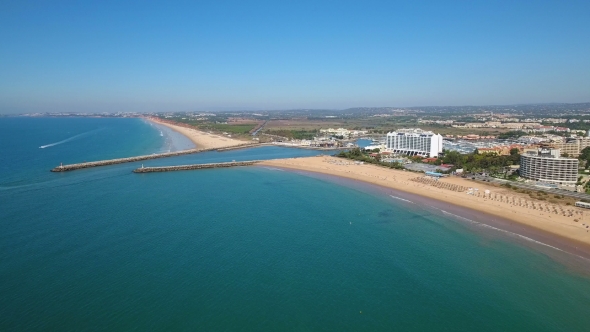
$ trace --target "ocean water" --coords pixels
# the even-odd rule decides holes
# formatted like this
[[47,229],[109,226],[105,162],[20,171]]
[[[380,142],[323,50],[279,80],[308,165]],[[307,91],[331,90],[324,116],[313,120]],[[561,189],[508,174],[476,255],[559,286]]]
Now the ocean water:
[[[131,173],[140,163],[118,165],[56,174],[48,171],[59,162],[72,162],[158,152],[167,148],[166,139],[152,126],[138,119],[41,119],[9,118],[0,120],[0,331],[130,331],[197,331],[284,331],[382,331],[588,331],[590,324],[590,278],[541,252],[506,238],[474,232],[463,224],[423,206],[396,199],[361,184],[263,167],[250,167],[150,174]],[[156,165],[314,155],[316,151],[269,147],[148,161]]]

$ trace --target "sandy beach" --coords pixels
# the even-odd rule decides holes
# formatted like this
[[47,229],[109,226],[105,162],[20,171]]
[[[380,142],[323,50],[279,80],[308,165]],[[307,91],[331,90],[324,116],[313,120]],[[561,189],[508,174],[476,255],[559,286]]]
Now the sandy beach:
[[180,124],[167,121],[158,118],[150,117],[146,117],[147,120],[167,127],[187,137],[196,145],[198,149],[210,149],[232,147],[247,144],[251,143],[226,137],[197,130],[191,127]]
[[434,199],[454,205],[471,209],[512,221],[577,243],[584,247],[590,248],[590,233],[587,227],[590,223],[590,214],[582,209],[571,206],[560,205],[534,199],[527,195],[517,193],[508,189],[485,185],[457,177],[447,177],[437,181],[427,177],[423,174],[406,171],[390,169],[368,164],[357,164],[353,161],[327,156],[269,160],[261,163],[261,165],[307,171],[338,176],[365,182]]

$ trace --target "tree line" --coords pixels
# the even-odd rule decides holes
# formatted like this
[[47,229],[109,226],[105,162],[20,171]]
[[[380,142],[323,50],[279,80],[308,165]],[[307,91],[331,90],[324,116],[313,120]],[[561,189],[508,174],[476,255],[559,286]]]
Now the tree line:
[[375,148],[375,151],[370,151],[356,147],[348,151],[342,151],[336,155],[338,157],[350,159],[367,163],[380,165],[386,167],[396,169],[402,169],[404,168],[402,164],[398,162],[385,162],[381,161],[380,154],[373,157],[367,153],[373,152],[377,152],[380,150]]
[[455,169],[461,168],[465,171],[474,173],[479,172],[484,172],[492,174],[496,174],[501,172],[505,173],[507,167],[513,165],[518,165],[520,162],[520,154],[517,148],[510,149],[510,155],[498,155],[494,153],[479,153],[477,149],[471,153],[466,154],[462,154],[456,151],[445,151],[443,157],[438,159],[441,163],[454,165]]
[[[476,149],[473,153],[463,154],[456,151],[444,151],[443,156],[428,163],[434,165],[449,164],[453,164],[451,171],[458,169],[462,169],[466,172],[476,173],[483,172],[491,174],[506,174],[508,165],[518,165],[520,161],[520,157],[519,150],[515,148],[510,150],[510,155],[499,155],[492,153],[479,153]],[[359,148],[355,148],[348,151],[341,151],[337,156],[354,160],[361,161],[368,163],[377,164],[391,168],[400,169],[404,168],[402,163],[394,162],[382,162],[380,155],[370,156],[369,153],[379,151],[369,151]],[[421,162],[423,157],[409,157],[414,162]],[[588,156],[590,159],[590,148],[588,148]]]

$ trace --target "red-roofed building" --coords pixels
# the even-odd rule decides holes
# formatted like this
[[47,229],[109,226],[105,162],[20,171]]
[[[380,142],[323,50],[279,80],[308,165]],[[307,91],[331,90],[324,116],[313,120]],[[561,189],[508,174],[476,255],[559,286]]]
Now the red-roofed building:
[[424,158],[426,159],[422,159],[422,162],[426,163],[433,162],[437,160],[437,158]]

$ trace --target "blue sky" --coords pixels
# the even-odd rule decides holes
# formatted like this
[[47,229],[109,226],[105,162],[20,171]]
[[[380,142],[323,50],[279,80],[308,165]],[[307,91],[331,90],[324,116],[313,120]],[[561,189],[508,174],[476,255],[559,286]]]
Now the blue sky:
[[183,111],[261,109],[322,108],[338,109],[360,106],[475,105],[590,101],[590,1],[341,1],[217,1],[157,2],[139,1],[3,2],[0,14],[0,113],[44,111]]

